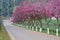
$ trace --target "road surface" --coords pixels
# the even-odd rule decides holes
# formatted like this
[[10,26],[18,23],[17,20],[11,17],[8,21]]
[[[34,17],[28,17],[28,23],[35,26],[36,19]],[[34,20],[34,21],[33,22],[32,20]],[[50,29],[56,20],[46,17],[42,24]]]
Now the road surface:
[[37,32],[29,30],[19,27],[13,26],[9,20],[4,20],[4,25],[7,30],[8,30],[15,40],[60,40],[60,37],[55,36],[46,34],[44,33]]

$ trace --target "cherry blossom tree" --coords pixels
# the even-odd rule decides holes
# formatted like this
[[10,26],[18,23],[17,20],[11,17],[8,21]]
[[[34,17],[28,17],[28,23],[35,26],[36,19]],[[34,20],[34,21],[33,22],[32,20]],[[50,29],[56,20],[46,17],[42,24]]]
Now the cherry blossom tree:
[[[40,27],[42,27],[42,21],[41,21],[43,18],[45,18],[45,1],[44,2],[43,1],[42,2],[40,1],[40,2],[34,2],[34,1],[33,2],[26,2],[25,0],[24,2],[20,3],[20,5],[17,7],[16,11],[14,12],[14,14],[13,14],[14,16],[13,17],[15,17],[19,23],[19,20],[23,20],[23,19],[25,20],[28,19],[28,20],[31,20],[34,21],[36,19],[39,20],[40,23]],[[17,15],[15,16],[15,15]],[[17,17],[16,17],[17,16]]]
[[59,24],[58,20],[60,17],[60,0],[50,0],[47,4],[46,8],[47,14],[46,12],[47,16],[51,17],[49,18],[54,17],[57,19],[57,25],[59,25],[58,22]]

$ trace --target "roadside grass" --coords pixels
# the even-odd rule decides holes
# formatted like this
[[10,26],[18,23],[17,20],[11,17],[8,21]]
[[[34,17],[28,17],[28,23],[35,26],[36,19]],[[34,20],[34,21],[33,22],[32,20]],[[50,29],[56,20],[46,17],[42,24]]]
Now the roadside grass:
[[10,40],[10,39],[3,25],[2,26],[0,32],[0,40]]

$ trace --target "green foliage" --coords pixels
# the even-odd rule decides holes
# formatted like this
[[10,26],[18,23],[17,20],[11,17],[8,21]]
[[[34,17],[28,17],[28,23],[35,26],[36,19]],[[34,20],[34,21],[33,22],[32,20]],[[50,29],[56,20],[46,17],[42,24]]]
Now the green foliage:
[[2,25],[0,33],[0,40],[10,40],[9,35],[7,35],[7,33],[4,27],[4,25]]
[[2,23],[2,17],[0,15],[0,29],[1,31]]

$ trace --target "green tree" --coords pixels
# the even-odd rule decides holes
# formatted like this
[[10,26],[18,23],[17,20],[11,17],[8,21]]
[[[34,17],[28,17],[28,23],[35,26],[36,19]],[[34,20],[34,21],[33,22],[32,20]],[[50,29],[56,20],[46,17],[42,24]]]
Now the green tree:
[[0,14],[0,29],[1,31],[2,23],[2,18]]

